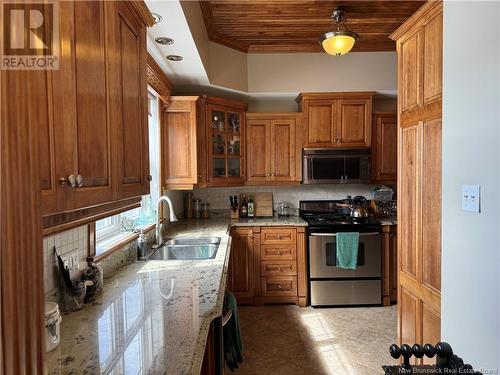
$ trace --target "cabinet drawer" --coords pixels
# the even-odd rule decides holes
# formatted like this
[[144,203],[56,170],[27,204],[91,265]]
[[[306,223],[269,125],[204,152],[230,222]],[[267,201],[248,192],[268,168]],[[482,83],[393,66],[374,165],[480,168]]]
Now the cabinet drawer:
[[295,244],[291,245],[261,245],[261,260],[265,261],[266,260],[289,260],[296,259],[296,245]]
[[277,276],[273,277],[262,277],[262,296],[297,296],[297,277],[293,276],[284,276],[280,277]]
[[290,276],[296,275],[297,273],[296,261],[277,260],[279,261],[261,261],[261,275],[264,276],[291,275]]
[[261,228],[261,244],[296,244],[296,228]]

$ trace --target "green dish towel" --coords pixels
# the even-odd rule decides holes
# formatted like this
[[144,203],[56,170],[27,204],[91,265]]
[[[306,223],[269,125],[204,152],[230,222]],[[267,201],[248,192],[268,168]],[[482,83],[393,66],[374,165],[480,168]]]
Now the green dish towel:
[[358,256],[359,236],[359,232],[338,232],[336,235],[336,263],[338,268],[347,269],[356,269]]
[[232,371],[240,366],[238,364],[243,362],[243,344],[241,336],[240,328],[236,298],[232,292],[226,291],[224,313],[232,309],[233,313],[230,319],[223,329],[223,335],[224,355],[227,366]]

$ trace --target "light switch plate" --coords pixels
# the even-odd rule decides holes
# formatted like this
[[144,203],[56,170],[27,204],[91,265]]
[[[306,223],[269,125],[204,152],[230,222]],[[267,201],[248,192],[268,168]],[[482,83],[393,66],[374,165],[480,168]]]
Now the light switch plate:
[[477,213],[480,213],[480,185],[462,185],[462,210],[465,211]]

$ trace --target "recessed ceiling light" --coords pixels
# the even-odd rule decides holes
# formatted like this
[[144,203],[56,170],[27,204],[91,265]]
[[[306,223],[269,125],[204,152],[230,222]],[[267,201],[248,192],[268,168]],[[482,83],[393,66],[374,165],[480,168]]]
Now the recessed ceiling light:
[[172,38],[164,37],[157,37],[156,39],[155,37],[155,42],[159,44],[166,45],[170,45],[174,43],[174,40]]
[[167,55],[166,58],[171,61],[179,61],[183,60],[183,57],[178,55]]
[[160,23],[163,19],[163,17],[157,13],[151,13],[154,19],[154,23],[156,24]]

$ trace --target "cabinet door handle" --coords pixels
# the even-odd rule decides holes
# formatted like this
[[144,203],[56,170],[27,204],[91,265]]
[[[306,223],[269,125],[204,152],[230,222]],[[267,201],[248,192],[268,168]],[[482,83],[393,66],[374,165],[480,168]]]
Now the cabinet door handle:
[[248,233],[248,238],[253,239],[253,235],[251,232],[249,235]]
[[275,177],[275,173],[272,173],[271,176],[274,177]]
[[59,183],[63,185],[67,184],[69,186],[74,188],[75,186],[76,188],[77,181],[77,177],[74,175],[72,174],[67,177],[68,178],[64,177],[59,178]]
[[[149,175],[145,177],[145,181],[152,181],[152,175]],[[201,175],[198,175],[198,177],[201,177]]]
[[79,173],[76,177],[76,186],[78,187],[82,187],[83,185],[83,178]]

